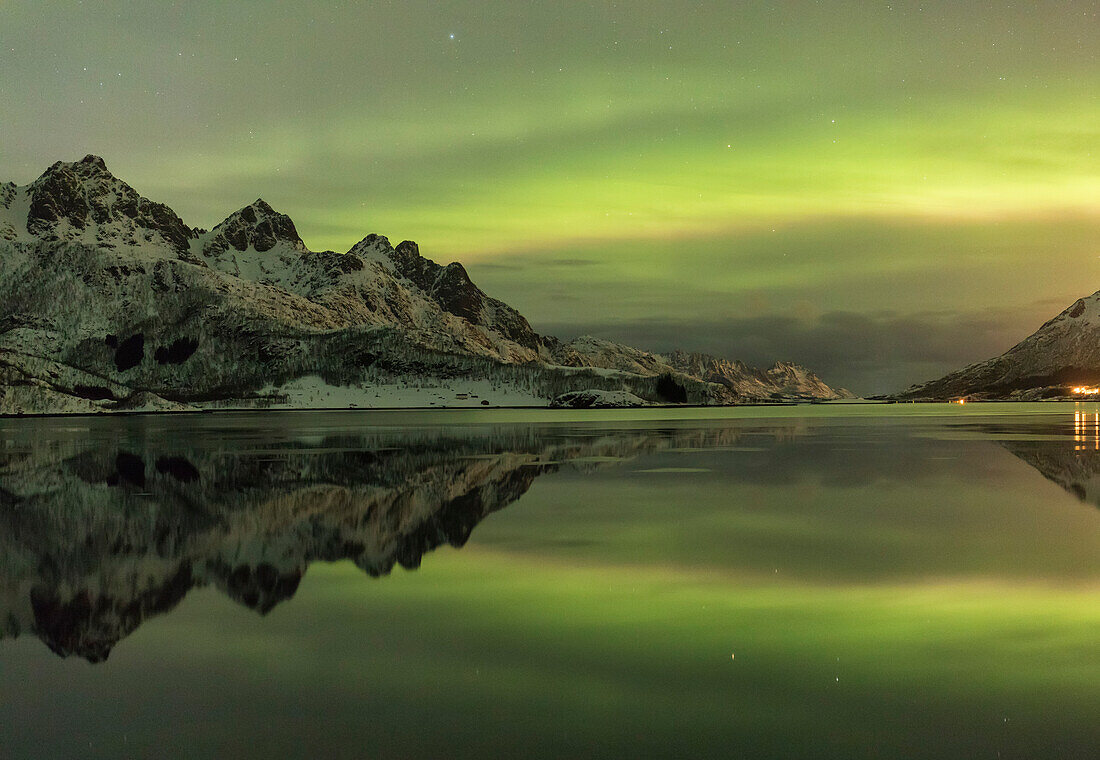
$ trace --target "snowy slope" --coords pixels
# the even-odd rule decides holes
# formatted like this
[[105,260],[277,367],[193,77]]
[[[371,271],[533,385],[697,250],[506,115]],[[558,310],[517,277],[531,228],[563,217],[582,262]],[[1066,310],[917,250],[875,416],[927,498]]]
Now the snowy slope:
[[1072,387],[1083,385],[1096,386],[1100,381],[1100,291],[1077,301],[1042,326],[1034,333],[1000,356],[971,365],[939,379],[913,386],[900,395],[904,398],[949,398],[977,394],[995,398],[1070,395]]

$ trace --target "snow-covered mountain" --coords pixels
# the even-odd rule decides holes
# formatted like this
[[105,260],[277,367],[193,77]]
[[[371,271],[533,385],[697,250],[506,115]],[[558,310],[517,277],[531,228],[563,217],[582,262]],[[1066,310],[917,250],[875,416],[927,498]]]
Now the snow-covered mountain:
[[111,174],[100,157],[88,156],[78,162],[54,164],[30,185],[0,184],[0,413],[61,413],[149,409],[172,410],[218,406],[364,407],[381,406],[544,405],[561,393],[578,390],[623,391],[652,402],[724,403],[842,396],[803,368],[783,363],[764,371],[712,357],[656,354],[589,337],[566,342],[536,333],[518,311],[478,289],[459,262],[442,266],[422,256],[411,240],[393,246],[384,236],[369,234],[345,253],[309,251],[289,218],[258,198],[208,231],[189,227],[167,206],[151,201]]
[[935,380],[913,386],[900,394],[900,398],[913,399],[925,398],[947,399],[967,396],[1030,399],[1073,395],[1073,387],[1094,387],[1100,384],[1100,291],[1076,302],[1047,322],[1034,333],[998,357],[974,364]]
[[773,394],[794,398],[849,398],[853,395],[845,389],[832,389],[814,373],[804,367],[789,362],[781,361],[764,370],[749,366],[739,361],[733,361],[700,353],[675,351],[668,358],[670,364],[675,370],[731,389],[739,394],[763,398]]

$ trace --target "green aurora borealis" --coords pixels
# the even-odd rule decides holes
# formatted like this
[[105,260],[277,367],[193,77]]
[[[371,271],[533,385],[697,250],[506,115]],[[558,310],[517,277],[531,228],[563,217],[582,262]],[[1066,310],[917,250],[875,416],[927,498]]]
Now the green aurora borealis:
[[0,177],[28,183],[50,163],[94,152],[143,194],[173,206],[191,225],[208,226],[260,195],[293,218],[310,248],[345,250],[369,231],[418,241],[429,258],[462,261],[482,288],[519,308],[538,330],[568,336],[589,332],[661,351],[678,345],[762,363],[789,357],[863,393],[891,390],[1004,350],[1077,297],[1096,291],[1100,250],[1100,21],[1096,3],[822,3],[802,1],[771,3],[258,3],[135,4],[118,2],[5,3],[0,9]]

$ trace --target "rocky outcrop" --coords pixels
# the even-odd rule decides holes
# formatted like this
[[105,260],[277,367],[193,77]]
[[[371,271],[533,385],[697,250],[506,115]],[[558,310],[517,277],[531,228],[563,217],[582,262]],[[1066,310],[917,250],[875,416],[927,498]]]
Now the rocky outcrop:
[[555,397],[550,404],[551,408],[569,408],[573,409],[596,408],[629,408],[646,406],[647,402],[635,395],[624,391],[581,390],[569,392]]
[[457,262],[442,266],[420,255],[418,244],[411,241],[402,241],[389,255],[398,274],[411,282],[447,312],[463,318],[473,324],[485,326],[524,347],[537,351],[540,345],[540,336],[534,332],[526,319],[510,306],[488,296],[472,282],[463,266]]
[[202,252],[206,256],[216,256],[231,248],[242,252],[252,248],[258,252],[268,252],[280,243],[295,251],[305,253],[307,249],[289,216],[277,212],[261,198],[241,209],[228,217],[203,236]]

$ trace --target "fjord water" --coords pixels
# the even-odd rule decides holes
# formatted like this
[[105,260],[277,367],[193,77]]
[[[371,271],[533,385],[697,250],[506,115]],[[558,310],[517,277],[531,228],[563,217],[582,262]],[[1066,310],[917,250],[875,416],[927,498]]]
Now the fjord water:
[[1090,404],[978,404],[597,411],[303,412],[0,421],[0,743],[9,757],[1096,757],[1100,739],[1100,407]]

